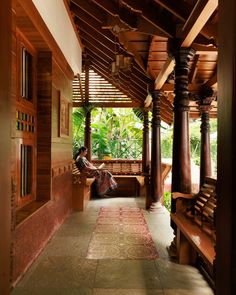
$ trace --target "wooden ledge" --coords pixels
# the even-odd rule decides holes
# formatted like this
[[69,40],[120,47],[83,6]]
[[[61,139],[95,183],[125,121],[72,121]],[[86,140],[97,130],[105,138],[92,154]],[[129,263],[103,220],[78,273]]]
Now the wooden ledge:
[[34,201],[28,204],[16,211],[16,227],[20,225],[21,223],[29,218],[45,205],[51,200],[45,200],[43,201]]

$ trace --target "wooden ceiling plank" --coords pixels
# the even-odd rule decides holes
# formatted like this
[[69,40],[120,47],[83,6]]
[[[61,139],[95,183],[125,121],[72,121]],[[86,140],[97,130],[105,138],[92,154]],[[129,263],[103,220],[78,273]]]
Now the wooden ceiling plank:
[[74,10],[75,6],[80,8],[87,12],[90,16],[97,20],[99,23],[103,24],[104,20],[106,20],[106,13],[101,9],[98,8],[100,7],[95,7],[90,1],[82,0],[71,0],[71,7],[72,11]]

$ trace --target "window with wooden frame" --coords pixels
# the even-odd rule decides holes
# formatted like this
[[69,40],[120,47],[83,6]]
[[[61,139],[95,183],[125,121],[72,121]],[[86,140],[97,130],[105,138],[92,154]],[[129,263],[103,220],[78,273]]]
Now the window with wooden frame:
[[18,32],[17,37],[17,82],[18,87],[17,88],[16,115],[16,160],[17,164],[16,169],[17,184],[16,207],[19,209],[36,199],[36,148],[37,139],[36,126],[36,101],[35,97],[36,89],[36,65],[35,67],[36,59],[36,53],[33,47],[28,42],[20,32]]
[[33,57],[29,51],[24,47],[22,47],[21,50],[21,96],[27,100],[30,101],[32,101],[33,97]]

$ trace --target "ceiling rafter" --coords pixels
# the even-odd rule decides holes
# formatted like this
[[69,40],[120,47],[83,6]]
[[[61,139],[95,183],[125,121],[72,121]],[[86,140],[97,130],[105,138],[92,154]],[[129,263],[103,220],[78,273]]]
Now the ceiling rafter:
[[101,28],[101,23],[96,20],[94,17],[92,21],[91,20],[91,15],[87,12],[82,9],[78,9],[80,8],[76,6],[77,7],[72,8],[72,11],[76,17],[75,20],[76,23],[78,20],[78,19],[82,22],[87,24],[90,28],[91,27],[110,41],[114,43],[115,43],[114,36],[109,30],[105,30]]
[[[87,47],[90,48],[94,52],[98,52],[98,56],[102,57],[103,55],[104,59],[107,58],[109,58],[111,62],[113,58],[113,55],[111,55],[110,51],[107,50],[98,44],[94,45],[94,42],[92,42],[91,37],[83,35],[81,38]],[[133,77],[133,79],[132,83],[136,84],[136,87],[142,89],[140,86],[143,82],[144,85],[146,85],[141,78],[137,83],[135,77]],[[108,62],[108,72],[111,72],[109,68],[109,64],[110,65]],[[122,75],[125,75],[123,72]],[[138,75],[136,78],[138,79]],[[135,72],[135,69],[134,70]]]
[[[133,100],[141,103],[143,99],[138,96],[136,91],[120,85],[117,85],[118,88],[126,94],[130,96]],[[100,66],[96,66],[98,65],[94,64],[93,67],[102,74],[104,78],[108,79],[110,82],[114,84],[114,82],[111,77],[107,76],[107,72],[106,69],[102,69],[102,67]]]
[[82,0],[71,0],[71,9],[73,10],[74,5],[79,8],[84,10],[85,11],[92,17],[97,20],[100,24],[103,24],[107,17],[106,13],[101,9],[98,7],[96,7],[89,2],[90,1]]
[[174,37],[175,31],[171,27],[169,22],[168,19],[171,19],[171,15],[169,14],[164,18],[160,18],[161,13],[166,13],[162,11],[162,12],[158,13],[157,8],[151,3],[150,2],[148,6],[144,1],[128,0],[122,0],[121,2],[128,8],[132,10],[140,13],[142,18],[146,20],[151,24],[157,28],[167,37]]
[[[217,7],[219,1],[215,0],[198,0],[198,1],[193,10],[187,21],[186,21],[179,34],[181,37],[181,47],[189,47],[200,32],[203,27]],[[163,69],[158,76],[155,81],[155,89],[161,89],[162,85],[164,84],[166,80],[164,80],[172,71],[174,67],[174,62],[173,57],[168,57],[168,58]],[[195,25],[198,24],[198,26]]]
[[[128,84],[128,79],[130,79],[131,81],[131,79],[130,75],[127,79],[127,75],[126,77],[123,72],[122,74],[121,72],[120,77],[121,80],[122,82],[123,80],[125,89],[126,89],[129,87],[131,87],[134,91],[135,92],[143,99],[146,97],[146,92],[143,91],[143,88],[141,88],[139,82],[137,82],[135,76],[132,80],[132,82],[133,83]],[[97,65],[102,68],[103,68],[104,71],[108,72],[108,69],[106,65],[100,61],[99,62],[98,56],[100,55],[96,55],[96,53],[92,51],[93,52],[89,52],[89,54],[91,57],[93,61],[93,65]]]

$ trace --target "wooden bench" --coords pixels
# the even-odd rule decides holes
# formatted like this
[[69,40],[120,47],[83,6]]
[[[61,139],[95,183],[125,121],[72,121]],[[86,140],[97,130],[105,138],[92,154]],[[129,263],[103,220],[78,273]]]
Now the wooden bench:
[[213,267],[216,253],[215,252],[215,243],[216,239],[215,230],[216,194],[216,180],[211,178],[207,177],[199,192],[195,195],[189,194],[173,193],[171,198],[176,199],[176,213],[172,213],[171,216],[172,221],[177,225],[177,252],[178,262],[181,264],[189,264],[194,265],[199,264],[206,274],[213,278],[214,274]]
[[[108,169],[112,173],[118,184],[118,188],[113,192],[108,195],[117,196],[127,197],[134,196],[146,196],[146,188],[145,177],[142,173],[142,160],[129,160],[115,159],[113,160],[92,160],[93,164],[97,167],[102,163],[106,164],[105,165],[105,169]],[[171,164],[162,163],[162,180],[163,184],[171,169]]]
[[76,166],[77,165],[73,164],[72,179],[72,184],[73,182],[72,189],[72,208],[76,211],[84,211],[88,203],[91,198],[91,187],[93,183],[96,179],[80,172]]

